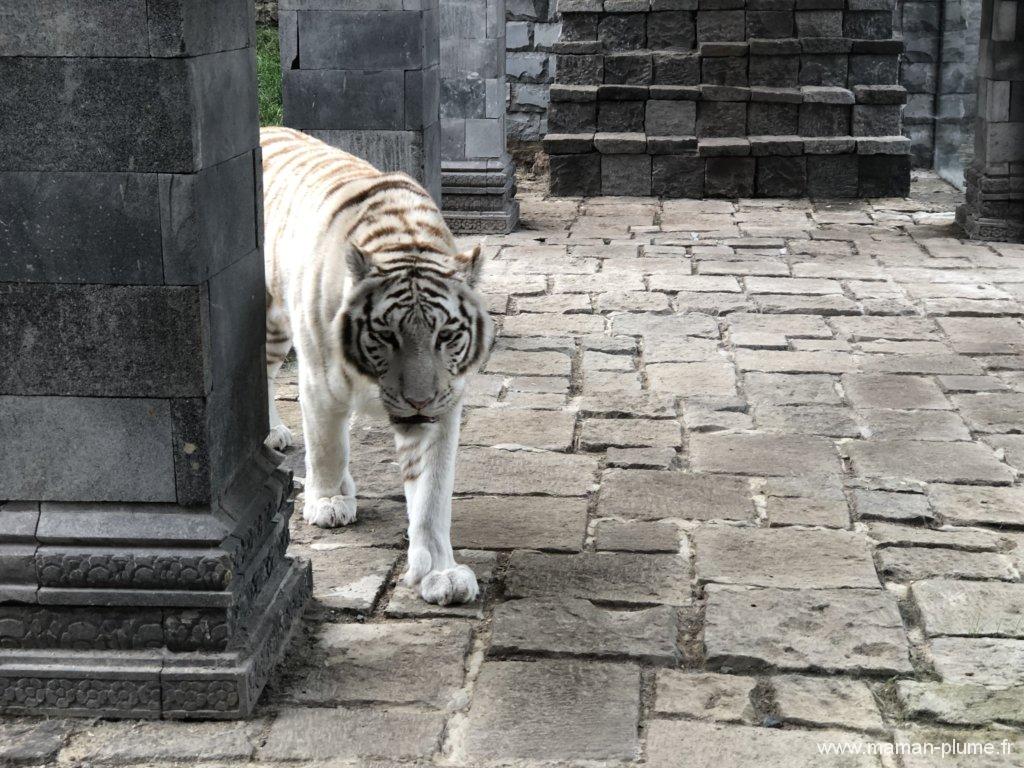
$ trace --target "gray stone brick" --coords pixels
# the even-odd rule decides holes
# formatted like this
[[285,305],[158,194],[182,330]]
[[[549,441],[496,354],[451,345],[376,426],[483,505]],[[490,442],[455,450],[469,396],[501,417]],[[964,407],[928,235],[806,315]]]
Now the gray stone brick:
[[[570,85],[596,85],[602,83],[604,79],[604,70],[603,55],[558,55],[555,60],[559,83]],[[514,75],[511,69],[509,75]]]
[[751,86],[763,86],[777,88],[792,88],[798,86],[800,67],[800,57],[789,55],[750,55],[748,79]]
[[646,14],[607,14],[600,21],[598,25],[598,38],[606,51],[613,51],[636,50],[645,48],[647,40],[646,31]]
[[550,160],[550,190],[552,195],[601,195],[601,168],[602,156],[595,152],[582,154],[564,155],[551,155]]
[[[849,11],[845,13],[843,21],[843,36],[850,38],[877,40],[887,40],[892,37],[893,29],[893,15],[891,10],[884,11],[871,11],[859,12]],[[920,32],[912,27],[904,32],[909,35]]]
[[703,196],[704,187],[705,159],[687,155],[669,155],[655,155],[652,159],[652,194],[665,197],[699,198]]
[[606,54],[604,62],[605,67],[604,78],[604,83],[617,84],[643,85],[650,84],[653,80],[653,69],[651,55],[645,52],[625,52]]
[[844,105],[812,103],[805,103],[800,105],[799,120],[799,134],[803,136],[843,136],[850,135],[850,106]]
[[746,125],[747,104],[740,102],[705,102],[699,102],[696,123],[696,136],[701,137],[728,137],[743,136],[747,134]]
[[799,133],[799,104],[781,103],[757,103],[751,102],[748,108],[748,120],[747,129],[750,135],[759,136],[780,136],[795,135]]
[[900,119],[901,109],[900,105],[874,105],[858,104],[853,107],[852,122],[852,136],[891,136],[900,134],[901,123]]
[[807,194],[816,198],[848,198],[858,195],[857,171],[857,157],[851,154],[841,155],[808,155],[807,160]]
[[597,129],[602,132],[643,132],[645,116],[645,101],[603,101],[598,103],[598,114]]
[[755,159],[748,157],[711,157],[706,160],[705,193],[710,197],[749,197],[753,195],[754,187]]
[[653,51],[661,51],[667,49],[691,50],[694,46],[695,36],[694,14],[687,11],[658,11],[647,14],[647,47]]
[[399,70],[370,72],[325,70],[292,70],[284,73],[284,107],[290,125],[303,129],[358,129],[401,130],[405,128],[404,73]]
[[572,134],[585,133],[594,133],[597,129],[597,104],[593,102],[586,103],[557,101],[551,103],[548,113],[548,127],[551,132]]
[[849,81],[850,85],[895,84],[898,80],[898,55],[850,55],[849,60]]
[[758,195],[769,197],[801,197],[806,194],[807,180],[806,159],[802,157],[768,156],[758,158],[757,163],[755,188]]
[[651,194],[651,156],[644,154],[632,154],[628,155],[602,155],[601,160],[601,184],[602,194],[611,195],[646,196]]
[[695,130],[696,120],[696,103],[688,101],[663,101],[651,100],[646,103],[645,124],[645,129],[648,135],[662,136],[693,135]]
[[742,10],[702,10],[697,12],[696,33],[696,40],[701,41],[741,41],[745,39],[745,16]]
[[824,86],[844,87],[848,80],[848,61],[849,57],[844,54],[803,54],[801,58],[799,78],[800,85]]
[[794,20],[793,15],[790,11],[751,10],[747,9],[745,16],[747,38],[783,39],[792,37],[794,29]]

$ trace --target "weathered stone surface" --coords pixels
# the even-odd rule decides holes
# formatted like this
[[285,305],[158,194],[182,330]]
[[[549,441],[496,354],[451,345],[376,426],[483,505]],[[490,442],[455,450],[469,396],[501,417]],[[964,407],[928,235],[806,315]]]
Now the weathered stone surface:
[[521,452],[480,448],[460,451],[454,491],[458,494],[470,493],[477,494],[510,495],[519,494],[527,490],[531,493],[558,496],[582,496],[590,491],[596,475],[597,461],[590,457],[541,452]]
[[991,636],[1023,639],[1024,633],[1024,585],[999,582],[960,581],[952,579],[932,579],[913,583],[911,593],[920,616],[925,633],[930,637],[945,636]]
[[1006,765],[1016,768],[1021,765],[1020,756],[1024,749],[1024,745],[1016,732],[1000,728],[989,730],[965,730],[961,731],[922,726],[915,728],[895,731],[894,738],[906,768],[931,768],[938,759],[951,768],[1001,768]]
[[1018,686],[1002,690],[993,690],[980,685],[955,685],[943,683],[902,680],[896,682],[896,690],[900,705],[910,718],[962,725],[987,726],[996,722],[1020,726],[1024,723],[1024,687]]
[[443,709],[462,684],[464,675],[463,662],[471,641],[471,628],[468,622],[450,621],[417,621],[389,624],[330,624],[320,632],[311,665],[300,669],[281,693],[286,700],[322,706],[368,702],[381,702],[391,704],[414,704]]
[[483,664],[475,686],[475,696],[469,712],[463,749],[467,759],[474,762],[497,760],[633,760],[639,749],[637,730],[640,689],[639,669],[632,665],[553,660],[540,660],[535,662],[489,661]]
[[441,713],[425,713],[394,709],[336,708],[290,708],[282,710],[272,724],[265,743],[259,753],[262,760],[352,760],[370,758],[383,758],[393,760],[407,760],[429,757],[439,747],[445,719]]
[[742,528],[707,525],[699,528],[692,536],[696,557],[696,571],[699,582],[802,589],[826,589],[844,587],[878,588],[879,584],[872,561],[869,540],[861,534],[840,531]]
[[1024,685],[1024,641],[1016,639],[953,637],[933,638],[929,643],[932,661],[939,676],[943,682],[958,684],[973,684],[996,688]]
[[954,396],[954,403],[963,415],[968,424],[974,431],[982,433],[1003,433],[1024,431],[1024,394],[1008,393],[977,393]]
[[843,387],[851,403],[857,408],[898,409],[947,409],[951,407],[948,401],[937,386],[930,380],[919,377],[881,374],[849,374],[842,378]]
[[691,363],[660,363],[648,365],[646,369],[653,390],[683,397],[706,394],[729,396],[736,393],[735,371],[732,365],[726,362],[695,362]]
[[66,750],[62,753],[65,758],[80,764],[94,764],[217,760],[221,761],[248,760],[255,751],[264,722],[257,720],[249,722],[223,723],[181,723],[159,722],[124,723],[106,722],[95,723],[84,732],[72,738]]
[[653,712],[658,715],[682,715],[691,718],[724,722],[753,722],[754,712],[751,698],[757,683],[756,679],[751,677],[713,673],[691,673],[673,669],[659,671],[656,680],[656,695]]
[[875,442],[859,441],[851,442],[844,447],[851,459],[855,472],[860,476],[902,478],[932,482],[1009,484],[1015,475],[1011,469],[998,461],[994,454],[984,446],[974,443],[942,443],[908,440],[892,440]]
[[845,500],[835,499],[821,499],[802,497],[768,497],[766,504],[766,513],[769,523],[773,527],[791,525],[802,525],[835,528],[847,528],[849,524],[849,513]]
[[498,553],[478,550],[460,550],[455,552],[456,561],[471,568],[476,576],[480,592],[476,600],[471,603],[440,605],[427,603],[421,598],[418,587],[407,587],[402,580],[398,581],[384,611],[385,615],[392,618],[408,619],[429,618],[468,618],[481,619],[483,615],[483,606],[498,563]]
[[605,473],[602,479],[598,503],[599,515],[639,520],[655,520],[665,518],[676,518],[705,520],[718,519],[750,520],[754,513],[748,480],[742,478],[643,470],[612,470]]
[[750,589],[711,584],[707,588],[705,644],[709,664],[736,669],[753,669],[769,667],[785,670],[842,672],[854,674],[889,674],[911,671],[906,637],[895,599],[883,590],[850,589],[834,590]]
[[581,549],[586,527],[587,505],[584,499],[513,496],[507,497],[486,496],[453,500],[452,512],[452,540],[454,546],[481,549],[532,549],[556,551],[577,551]]
[[559,555],[520,551],[512,553],[506,578],[506,594],[511,597],[570,597],[635,604],[661,604],[681,606],[690,603],[690,568],[688,560],[682,556],[601,552],[597,553],[586,552],[575,555]]
[[460,444],[489,446],[513,444],[556,451],[567,451],[572,446],[575,415],[570,412],[557,412],[522,409],[487,409],[472,409],[460,436]]
[[873,409],[859,412],[858,416],[864,425],[864,435],[874,440],[895,440],[906,439],[922,441],[963,441],[971,439],[971,434],[957,413],[946,411],[901,411]]
[[861,437],[861,431],[852,410],[840,407],[811,405],[809,406],[757,407],[754,412],[756,424],[762,429],[771,432],[776,432],[839,437]]
[[906,582],[941,577],[956,579],[992,579],[1014,582],[1019,576],[1012,560],[1005,555],[986,552],[977,552],[932,548],[887,548],[880,548],[876,554],[879,574],[885,579]]
[[494,609],[490,653],[497,654],[539,653],[593,657],[621,657],[649,663],[673,665],[678,655],[676,644],[677,624],[676,609],[667,605],[632,611],[611,610],[595,606],[587,600],[571,598],[526,598],[502,603]]
[[599,551],[654,552],[678,552],[680,548],[680,531],[671,521],[634,521],[600,520],[596,523],[594,537],[595,549]]
[[609,448],[606,453],[606,465],[610,468],[641,469],[667,469],[671,467],[676,457],[675,449],[668,448]]
[[597,451],[612,447],[624,448],[641,447],[675,447],[681,444],[681,428],[676,420],[627,419],[586,419],[583,423],[580,439],[580,451]]
[[831,442],[826,438],[775,434],[712,434],[692,436],[690,445],[693,469],[702,472],[710,472],[774,476],[779,475],[838,474],[838,458]]
[[901,547],[923,546],[962,549],[966,551],[991,551],[1011,547],[1011,540],[994,532],[977,529],[957,528],[950,528],[938,530],[885,523],[868,523],[868,535],[882,545]]
[[313,560],[314,585],[313,598],[328,608],[369,613],[381,593],[400,554],[395,550],[368,548],[345,548],[337,550],[325,557],[311,557],[312,551],[302,548],[294,551]]
[[839,404],[843,403],[836,389],[833,377],[821,374],[780,374],[751,372],[744,375],[744,386],[751,400],[760,404],[781,405]]
[[990,525],[1019,527],[1024,525],[1024,490],[1015,487],[1007,488],[935,484],[928,486],[928,497],[933,508],[943,523],[951,525]]
[[785,722],[818,727],[835,727],[865,731],[883,731],[885,727],[872,692],[864,682],[842,677],[828,678],[788,675],[771,678],[779,718]]
[[42,765],[51,763],[62,746],[71,728],[71,723],[61,720],[27,720],[22,722],[14,721],[0,724],[0,761],[14,765],[26,764],[31,765]]
[[868,755],[866,748],[863,754],[825,755],[819,750],[822,743],[846,744],[861,741],[848,732],[823,730],[814,732],[758,728],[677,720],[653,720],[648,728],[647,764],[655,768],[711,768],[724,764],[734,768],[761,768],[772,765],[799,765],[808,768],[865,768],[878,765],[877,758]]

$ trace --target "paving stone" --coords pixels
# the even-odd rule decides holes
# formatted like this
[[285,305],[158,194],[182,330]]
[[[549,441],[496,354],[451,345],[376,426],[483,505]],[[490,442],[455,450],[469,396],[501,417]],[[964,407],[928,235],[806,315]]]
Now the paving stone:
[[488,661],[481,668],[468,718],[462,752],[470,763],[495,760],[634,760],[639,749],[637,726],[640,704],[640,671],[632,665],[562,660],[539,660],[534,662]]
[[777,333],[788,336],[810,338],[831,338],[834,334],[822,318],[810,315],[798,315],[783,317],[744,313],[737,313],[729,317],[729,326],[732,331]]
[[[554,337],[601,333],[604,329],[604,318],[600,316],[577,314],[564,315],[558,314],[525,313],[504,318],[502,326],[502,334],[509,336],[550,336]],[[535,361],[514,361],[519,365],[525,367],[530,366],[544,370],[550,375],[556,372],[539,364]],[[513,361],[504,361],[509,367]],[[496,368],[491,367],[487,369],[493,372]],[[503,365],[503,361],[499,361],[498,365]]]
[[702,673],[686,672],[674,670],[659,670],[656,679],[656,695],[653,711],[656,715],[682,715],[690,718],[723,722],[754,722],[755,713],[751,700],[757,680],[751,677],[713,673]]
[[700,582],[800,589],[827,589],[845,587],[879,588],[879,582],[875,570],[868,539],[862,534],[836,530],[739,528],[731,526],[706,525],[699,528],[692,535],[696,558],[696,573]]
[[778,476],[817,474],[838,474],[839,462],[832,442],[826,438],[778,434],[700,434],[691,436],[690,446],[692,469],[701,472]]
[[1016,354],[1024,352],[1024,327],[1017,319],[1005,318],[948,317],[936,320],[949,339],[954,350],[963,354]]
[[675,450],[668,448],[609,448],[605,456],[606,466],[610,468],[643,469],[667,469],[672,466],[676,456]]
[[648,728],[647,764],[653,768],[713,768],[724,765],[734,768],[764,768],[768,766],[799,766],[809,768],[865,768],[878,765],[877,758],[871,756],[862,746],[863,754],[850,753],[840,757],[822,754],[819,747],[823,743],[852,744],[861,740],[848,732],[831,730],[809,731],[771,729],[680,720],[652,720]]
[[970,432],[956,413],[948,411],[865,410],[857,412],[865,427],[865,437],[878,440],[896,440],[905,439],[925,441],[962,441],[971,439]]
[[399,579],[383,613],[390,618],[422,619],[457,618],[482,619],[484,603],[492,581],[494,572],[498,565],[498,553],[490,551],[472,550],[457,550],[455,554],[456,561],[471,568],[476,576],[481,591],[476,600],[471,603],[440,605],[425,602],[420,596],[418,587],[408,587]]
[[1018,487],[1002,488],[954,485],[933,484],[928,487],[929,500],[942,521],[947,524],[956,525],[990,525],[1019,527],[1024,525],[1024,490]]
[[753,429],[753,420],[749,414],[733,411],[717,410],[696,406],[688,407],[684,414],[683,424],[689,432],[710,432],[728,430],[748,430]]
[[655,363],[723,363],[722,356],[717,340],[689,337],[668,337],[659,336],[645,338],[643,359],[648,366]]
[[572,445],[576,414],[569,412],[556,412],[521,409],[478,408],[469,411],[466,423],[461,432],[460,441],[461,445],[521,445],[555,451],[568,451]]
[[675,663],[679,653],[676,645],[677,619],[675,607],[661,606],[632,611],[612,610],[598,607],[586,600],[571,598],[526,598],[504,602],[496,606],[493,614],[490,653],[495,655],[533,653],[601,658],[623,658],[656,664],[671,665]]
[[913,522],[930,521],[934,519],[934,514],[924,494],[904,493],[892,493],[878,490],[862,489],[854,489],[851,494],[858,519],[867,520],[884,520],[898,522]]
[[629,371],[635,370],[636,365],[631,355],[614,354],[610,354],[588,350],[584,352],[583,359],[583,365],[584,371],[596,370]]
[[650,521],[665,518],[676,518],[702,520],[724,519],[733,520],[751,520],[755,514],[748,481],[743,478],[714,475],[697,475],[674,471],[630,470],[609,470],[603,474],[598,501],[598,512],[601,516]]
[[614,333],[647,337],[667,336],[673,338],[680,336],[691,336],[716,339],[719,335],[718,325],[712,317],[697,313],[678,315],[664,315],[640,313],[629,313],[612,317],[611,328]]
[[996,688],[1004,688],[1024,685],[1024,641],[1015,639],[956,637],[939,637],[929,641],[932,662],[942,682],[957,684],[974,684]]
[[1019,686],[1002,690],[994,690],[978,685],[953,685],[945,683],[902,680],[896,682],[896,692],[900,705],[910,718],[960,725],[987,726],[997,722],[1020,726],[1024,724],[1024,687]]
[[573,552],[581,549],[586,530],[587,504],[585,499],[530,496],[483,496],[479,497],[453,499],[452,508],[452,542],[455,547],[477,549],[530,549]]
[[953,395],[952,400],[971,429],[981,433],[1007,433],[1024,431],[1024,394],[1012,393],[975,393],[975,394]]
[[786,675],[772,678],[778,717],[784,722],[817,727],[836,727],[861,731],[883,732],[885,727],[873,695],[867,684],[862,681],[845,678],[828,678]]
[[664,274],[651,276],[649,283],[651,291],[660,291],[675,292],[679,291],[690,292],[707,292],[740,293],[742,289],[737,279],[731,276],[693,275],[685,274]]
[[637,394],[605,393],[595,396],[583,396],[579,402],[579,412],[584,417],[619,418],[623,417],[648,418],[674,418],[676,414],[675,398],[668,394],[646,392]]
[[596,553],[586,552],[575,555],[559,555],[519,551],[512,554],[506,578],[506,594],[511,597],[576,597],[593,600],[638,604],[687,605],[690,601],[690,568],[688,560],[682,556],[600,552]]
[[959,528],[950,528],[937,530],[886,523],[867,523],[868,535],[881,545],[899,547],[912,547],[916,546],[961,549],[967,551],[994,551],[1010,548],[1012,544],[1011,540],[994,532],[979,529]]
[[950,404],[937,385],[930,380],[915,376],[909,376],[882,374],[849,374],[842,377],[842,386],[852,405],[857,408],[900,409],[950,409]]
[[952,374],[975,375],[980,374],[984,371],[979,363],[969,358],[957,355],[926,355],[901,354],[897,355],[864,355],[861,360],[862,370],[867,373],[933,374]]
[[661,363],[646,365],[646,373],[652,389],[677,396],[686,397],[694,395],[733,395],[736,391],[735,369],[729,362],[696,362],[694,363]]
[[52,764],[57,753],[62,747],[71,729],[71,722],[63,720],[45,720],[33,719],[21,721],[9,721],[0,723],[0,763],[14,765],[43,765]]
[[824,405],[841,404],[842,400],[837,392],[833,377],[821,374],[772,374],[751,372],[744,375],[743,380],[746,393],[751,402],[758,404],[773,405]]
[[681,441],[681,430],[679,424],[674,420],[630,419],[586,419],[583,423],[580,439],[580,451],[596,451],[611,447],[625,448],[638,447],[677,447]]
[[680,548],[680,531],[673,523],[666,521],[624,521],[607,519],[597,521],[594,536],[595,549],[599,551],[618,551],[655,553],[662,552],[678,552]]
[[737,670],[773,667],[781,670],[841,672],[853,674],[892,674],[912,671],[908,656],[908,645],[895,597],[880,589],[805,590],[761,588],[750,589],[711,584],[706,587],[707,601],[704,639],[708,663]]
[[281,711],[272,724],[265,743],[259,753],[262,760],[350,760],[370,758],[384,758],[392,760],[409,760],[428,757],[439,748],[444,726],[443,713],[427,713],[396,709],[334,708],[288,708]]
[[832,322],[839,332],[854,341],[869,341],[877,339],[900,340],[926,340],[938,338],[938,330],[933,320],[920,318],[863,316],[857,317],[838,318]]
[[327,608],[365,613],[370,611],[381,593],[400,554],[397,550],[370,548],[341,548],[334,551],[316,552],[293,546],[292,553],[312,559],[314,584],[313,599]]
[[428,620],[401,623],[327,624],[321,629],[311,664],[300,669],[291,683],[285,686],[282,696],[291,701],[322,706],[371,702],[394,704],[414,704],[443,709],[463,684],[465,657],[471,645],[471,626],[469,622]]
[[930,548],[904,548],[887,547],[878,549],[876,554],[879,575],[890,581],[910,582],[939,577],[958,579],[969,579],[1015,581],[1020,577],[1011,559],[1005,555],[985,552],[975,552]]
[[543,452],[527,452],[480,448],[460,451],[455,483],[455,494],[478,494],[513,495],[525,492],[557,496],[583,496],[589,492],[596,476],[597,461],[589,457]]
[[1013,470],[998,461],[989,448],[975,443],[942,443],[908,440],[885,441],[854,441],[844,446],[853,463],[854,471],[860,476],[905,478],[928,482],[977,483],[1009,484],[1014,479]]
[[1024,764],[1020,757],[1024,752],[1024,744],[1017,733],[1003,729],[984,731],[956,731],[931,727],[919,727],[906,730],[899,729],[895,732],[894,740],[899,748],[905,768],[932,768],[938,759],[943,766],[950,768],[1019,768]]
[[805,278],[779,278],[751,276],[744,280],[749,294],[790,294],[807,295],[842,294],[842,287],[838,281],[821,279]]
[[98,722],[75,734],[62,754],[62,759],[69,759],[77,764],[132,763],[147,761],[186,761],[195,762],[208,760],[225,761],[249,759],[254,752],[264,725],[263,721],[256,720],[251,722],[201,723],[169,722]]
[[850,521],[849,512],[845,500],[792,497],[772,497],[766,501],[766,514],[769,524],[774,527],[792,525],[819,526],[833,528],[848,528]]
[[1024,585],[999,582],[960,581],[951,579],[932,579],[917,582],[911,586],[911,593],[921,617],[921,623],[927,636],[995,636],[1022,639],[1024,635]]
[[[499,350],[492,354],[485,369],[490,373],[495,374],[568,376],[571,369],[571,360],[567,355],[556,352],[526,352],[510,350]],[[518,319],[511,316],[508,320]]]
[[754,410],[755,420],[759,428],[767,431],[838,437],[861,437],[860,427],[853,417],[853,411],[847,408],[813,405],[809,406],[759,407]]
[[840,352],[812,352],[745,350],[736,351],[736,363],[739,370],[744,371],[776,372],[781,373],[844,373],[857,370],[858,366],[855,356]]

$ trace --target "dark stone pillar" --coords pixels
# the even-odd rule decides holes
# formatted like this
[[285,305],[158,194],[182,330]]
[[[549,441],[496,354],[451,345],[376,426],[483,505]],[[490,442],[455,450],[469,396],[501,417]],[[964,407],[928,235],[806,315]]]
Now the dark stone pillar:
[[1024,242],[1024,0],[983,0],[978,73],[978,105],[974,139],[975,149],[973,162],[966,172],[966,203],[958,212],[958,218],[970,237],[988,240]]
[[438,63],[439,59],[438,0],[365,0],[361,2],[310,2],[306,0],[281,0],[279,14],[285,124],[370,161],[383,171],[404,171],[418,180],[437,200],[441,200]]
[[455,234],[506,233],[513,229],[518,219],[518,204],[515,200],[514,167],[506,148],[505,113],[506,87],[505,0],[441,0],[441,139],[443,212],[449,226]]
[[0,690],[0,712],[125,717],[236,717],[248,714],[289,639],[310,589],[309,565],[286,558],[291,478],[261,446],[267,429],[260,165],[256,111],[253,12],[250,0],[72,3],[61,0],[10,3],[0,30],[0,296]]

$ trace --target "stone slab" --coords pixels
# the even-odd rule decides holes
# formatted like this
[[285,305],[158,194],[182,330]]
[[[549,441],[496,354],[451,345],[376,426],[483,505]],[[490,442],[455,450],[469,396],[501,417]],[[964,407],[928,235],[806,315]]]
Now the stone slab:
[[872,691],[865,682],[841,677],[826,678],[790,675],[776,677],[772,679],[778,716],[784,722],[815,727],[832,727],[862,731],[883,732],[885,727]]
[[704,636],[708,663],[740,670],[773,667],[780,670],[834,672],[857,674],[895,674],[912,671],[908,655],[909,647],[895,598],[882,590],[848,589],[834,590],[747,589],[712,584],[707,587],[706,627]]
[[585,496],[594,486],[598,463],[591,457],[544,452],[522,452],[485,448],[461,450],[454,488],[456,494],[514,495],[528,491],[533,494],[560,496]]
[[603,516],[640,520],[656,520],[664,518],[751,520],[754,512],[748,481],[743,478],[645,470],[610,470],[603,474],[598,502],[598,512]]
[[754,719],[754,709],[752,699],[757,680],[752,677],[705,672],[689,672],[674,670],[659,670],[656,679],[656,696],[652,712],[656,715],[682,715],[689,718],[725,722],[741,722],[752,723]]
[[925,634],[930,637],[947,636],[988,636],[1024,639],[1024,585],[998,582],[964,581],[952,579],[930,579],[914,583],[911,587],[911,594],[921,619]]
[[778,476],[815,474],[824,475],[839,473],[839,460],[832,442],[826,438],[775,434],[713,434],[692,436],[690,445],[693,469],[702,472]]
[[587,502],[583,499],[518,496],[505,497],[486,496],[455,499],[452,506],[452,541],[454,546],[483,549],[534,549],[538,550],[576,552],[582,548],[587,522]]
[[944,637],[931,639],[930,643],[931,659],[936,671],[943,682],[958,684],[974,684],[995,688],[1004,688],[1024,685],[1024,641],[1016,639],[988,638]]
[[660,604],[682,606],[690,603],[690,567],[687,557],[668,554],[643,554],[600,552],[586,552],[574,555],[560,555],[521,551],[512,553],[506,577],[506,594],[511,597],[576,597],[598,601],[641,605]]
[[475,693],[468,717],[463,748],[466,759],[471,762],[521,760],[589,760],[628,761],[636,758],[639,748],[637,726],[640,704],[640,672],[634,665],[555,660],[540,660],[535,662],[489,661],[483,664],[475,686]]
[[494,608],[489,654],[496,655],[532,653],[565,656],[583,656],[595,658],[619,658],[663,665],[674,665],[679,655],[676,645],[677,623],[675,607],[662,606],[632,611],[611,610],[598,607],[586,600],[571,598],[526,598],[502,603]]
[[854,441],[844,446],[852,462],[855,471],[859,476],[901,478],[928,482],[1009,484],[1013,479],[1014,471],[998,460],[992,451],[985,446],[974,443],[943,443],[909,440],[871,441]]

